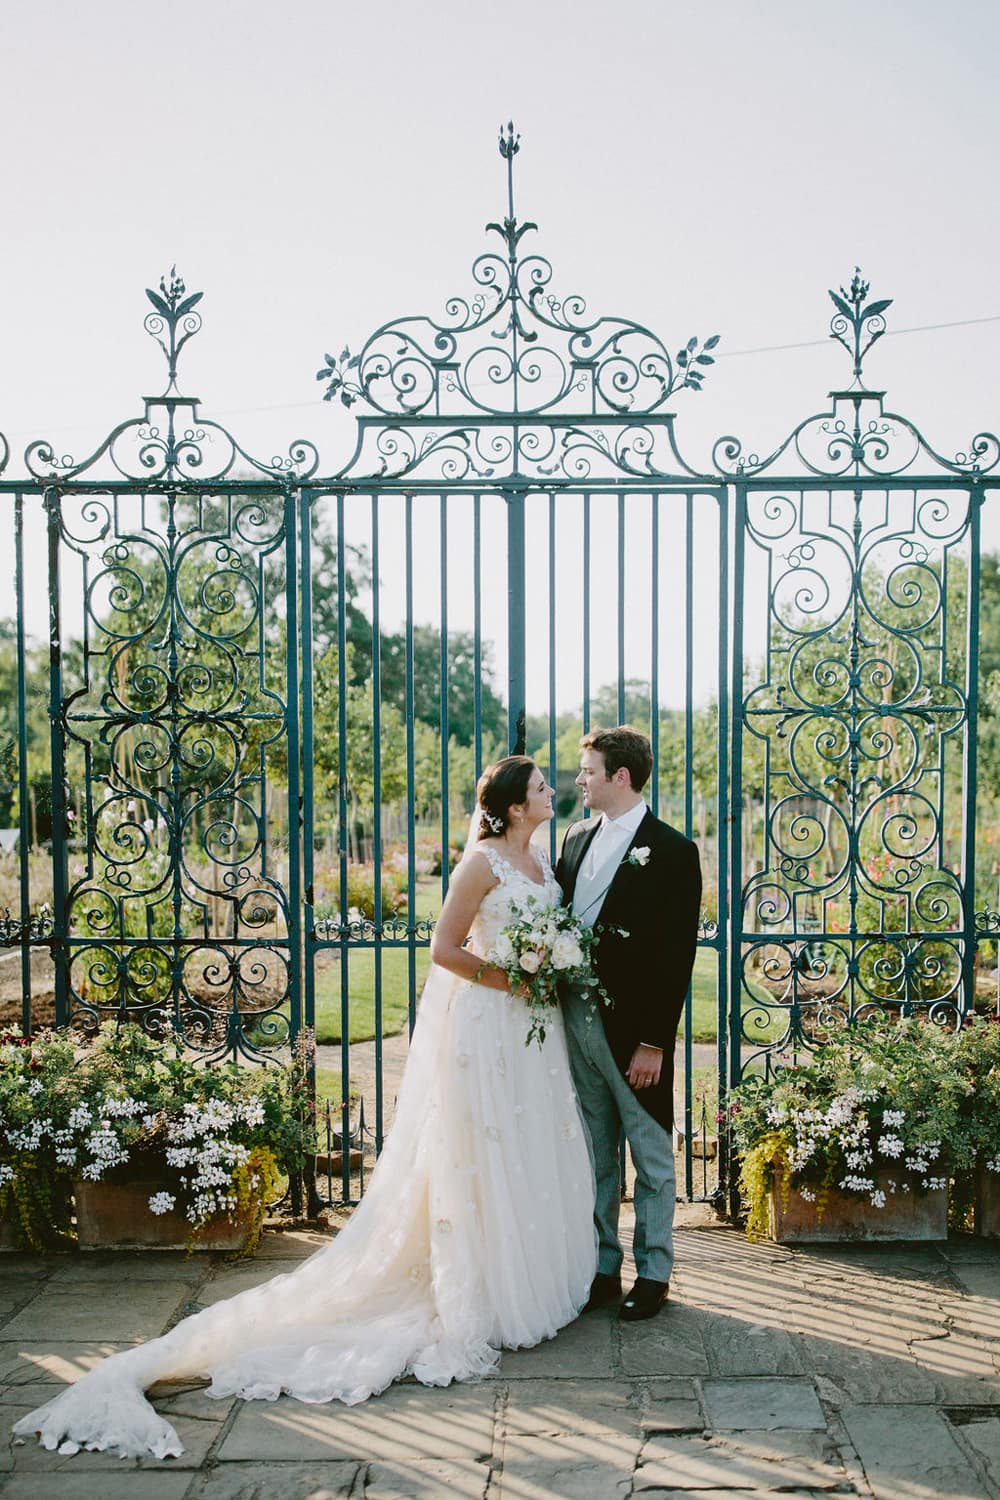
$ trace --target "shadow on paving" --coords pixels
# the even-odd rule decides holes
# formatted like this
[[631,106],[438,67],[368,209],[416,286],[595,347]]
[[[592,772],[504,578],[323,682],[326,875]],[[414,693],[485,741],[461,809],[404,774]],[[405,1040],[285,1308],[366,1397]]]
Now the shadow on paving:
[[[709,1226],[678,1231],[678,1264],[666,1313],[644,1325],[623,1325],[607,1311],[587,1316],[536,1349],[506,1352],[493,1379],[438,1390],[406,1382],[357,1407],[211,1400],[198,1384],[159,1387],[152,1399],[178,1430],[186,1451],[181,1460],[125,1462],[102,1453],[60,1457],[31,1444],[8,1444],[0,1463],[0,1500],[288,1500],[429,1500],[447,1496],[510,1500],[680,1496],[861,1494],[885,1500],[1000,1497],[1000,1246],[960,1238],[939,1246],[790,1248],[749,1244],[733,1229]],[[7,1425],[107,1353],[158,1333],[186,1312],[276,1273],[328,1241],[317,1234],[269,1234],[257,1262],[236,1268],[209,1256],[154,1255],[3,1257],[0,1261],[0,1396]]]

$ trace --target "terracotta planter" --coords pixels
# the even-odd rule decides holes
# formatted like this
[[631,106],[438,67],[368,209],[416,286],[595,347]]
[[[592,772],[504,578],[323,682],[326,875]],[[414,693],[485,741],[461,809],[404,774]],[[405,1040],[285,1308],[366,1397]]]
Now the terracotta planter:
[[1000,1238],[1000,1174],[988,1170],[981,1161],[976,1168],[974,1190],[974,1226],[976,1234],[988,1238]]
[[770,1236],[779,1243],[792,1244],[851,1242],[932,1241],[947,1239],[948,1194],[945,1188],[926,1192],[889,1190],[889,1179],[899,1181],[899,1174],[885,1169],[875,1174],[875,1182],[886,1194],[885,1207],[875,1208],[866,1199],[829,1190],[822,1216],[817,1214],[816,1206],[793,1190],[787,1196],[787,1206],[783,1203],[778,1170],[770,1199]]
[[[79,1181],[74,1183],[78,1244],[82,1250],[135,1248],[162,1249],[187,1249],[191,1225],[184,1214],[176,1210],[158,1215],[149,1210],[149,1199],[154,1193],[171,1188],[161,1180],[147,1179],[124,1183]],[[237,1212],[233,1219],[219,1215],[208,1222],[194,1237],[193,1245],[195,1249],[230,1251],[242,1250],[247,1243],[251,1226],[248,1218]]]

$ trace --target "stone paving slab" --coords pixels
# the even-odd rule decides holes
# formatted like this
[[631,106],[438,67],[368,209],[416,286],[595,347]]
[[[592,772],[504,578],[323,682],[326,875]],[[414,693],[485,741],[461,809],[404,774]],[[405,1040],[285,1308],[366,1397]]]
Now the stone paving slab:
[[717,1490],[801,1490],[834,1491],[848,1487],[843,1467],[822,1453],[796,1453],[780,1446],[772,1433],[708,1439],[660,1435],[650,1438],[642,1448],[635,1476],[635,1494],[652,1489],[678,1490],[683,1493]]
[[581,1318],[566,1327],[552,1339],[529,1349],[510,1351],[503,1353],[495,1378],[509,1380],[526,1378],[533,1379],[549,1376],[564,1378],[591,1377],[608,1379],[614,1368],[613,1335],[618,1326],[608,1312],[600,1311]]
[[961,1423],[954,1430],[956,1437],[972,1450],[974,1456],[984,1463],[989,1473],[1000,1478],[1000,1418],[993,1416]]
[[65,1342],[54,1332],[50,1340],[7,1342],[0,1341],[0,1386],[24,1384],[51,1383],[61,1385],[72,1383],[84,1373],[109,1355],[134,1345],[135,1341],[118,1343],[101,1340],[88,1340]]
[[483,1500],[490,1480],[490,1466],[476,1463],[455,1463],[435,1461],[425,1461],[406,1464],[370,1464],[362,1476],[363,1490],[355,1491],[358,1500],[385,1500],[446,1500]]
[[745,1308],[742,1317],[709,1315],[702,1324],[702,1336],[709,1367],[714,1371],[724,1371],[737,1376],[800,1375],[805,1373],[805,1366],[798,1342],[790,1332],[758,1322],[747,1322]]
[[610,1452],[582,1436],[564,1434],[555,1439],[524,1436],[508,1438],[503,1448],[503,1467],[489,1491],[490,1500],[496,1495],[497,1500],[599,1500],[625,1500],[630,1494],[639,1440]]
[[377,1398],[349,1408],[337,1403],[314,1405],[285,1398],[275,1403],[252,1402],[241,1406],[218,1452],[220,1462],[239,1460],[346,1460],[478,1459],[492,1453],[496,1387],[491,1381],[432,1390],[412,1385],[396,1385]]
[[700,1432],[705,1426],[702,1408],[694,1381],[679,1379],[656,1379],[640,1383],[641,1423],[645,1432]]
[[826,1429],[826,1419],[811,1381],[806,1379],[762,1379],[753,1380],[743,1379],[712,1379],[704,1382],[703,1388],[708,1426],[716,1430]]
[[54,1257],[47,1280],[52,1291],[79,1287],[83,1295],[85,1285],[106,1288],[110,1286],[118,1289],[136,1282],[157,1281],[182,1281],[189,1285],[213,1273],[213,1258],[206,1255],[188,1258],[183,1251],[122,1251],[117,1252],[93,1251]]
[[621,1368],[626,1375],[708,1375],[710,1367],[705,1345],[705,1329],[712,1315],[700,1309],[670,1300],[666,1310],[653,1319],[643,1323],[618,1325],[621,1351]]
[[120,1466],[118,1472],[102,1473],[98,1482],[92,1473],[66,1471],[48,1474],[42,1482],[37,1474],[13,1475],[4,1482],[0,1492],[5,1500],[186,1500],[193,1479],[189,1472],[179,1471],[173,1473],[161,1472],[138,1475],[134,1469]]
[[982,1299],[990,1305],[994,1318],[1000,1320],[1000,1290],[995,1265],[987,1262],[959,1262],[952,1268],[952,1274],[965,1292]]
[[[192,1488],[184,1492],[184,1500],[360,1500],[364,1493],[358,1486],[362,1466],[355,1462],[324,1462],[306,1463],[233,1463],[220,1466],[196,1479]],[[145,1477],[139,1482],[132,1476],[134,1488],[130,1500],[146,1500]],[[436,1493],[444,1500],[449,1491],[442,1489]],[[86,1500],[104,1500],[103,1496],[88,1496]],[[149,1500],[160,1500],[155,1495]]]
[[87,1295],[86,1289],[46,1288],[2,1326],[3,1340],[38,1340],[58,1328],[61,1340],[105,1339],[123,1342],[153,1337],[159,1334],[177,1310],[189,1297],[190,1283],[176,1280],[141,1282],[128,1287],[127,1293],[109,1296],[104,1292]]
[[961,1500],[987,1500],[991,1493],[982,1482],[954,1436],[951,1426],[941,1415],[922,1406],[891,1405],[882,1407],[855,1406],[844,1409],[842,1418],[861,1461],[875,1500],[898,1500],[902,1494],[909,1500],[935,1500],[943,1495]]
[[567,1380],[525,1380],[512,1383],[503,1415],[505,1429],[509,1435],[554,1435],[585,1430],[596,1437],[626,1433],[638,1437],[640,1429],[640,1410],[638,1396],[626,1382]]

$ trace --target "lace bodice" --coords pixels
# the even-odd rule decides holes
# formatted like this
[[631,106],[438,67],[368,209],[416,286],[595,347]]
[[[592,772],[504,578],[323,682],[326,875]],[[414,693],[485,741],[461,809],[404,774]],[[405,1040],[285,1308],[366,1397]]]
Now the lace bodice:
[[471,945],[476,954],[484,955],[489,950],[502,928],[510,924],[512,917],[512,906],[522,906],[529,900],[546,907],[558,905],[561,898],[560,888],[555,878],[547,853],[543,847],[534,843],[529,846],[537,862],[541,882],[533,880],[512,864],[491,841],[485,840],[476,845],[475,854],[484,854],[498,883],[484,896],[470,931]]

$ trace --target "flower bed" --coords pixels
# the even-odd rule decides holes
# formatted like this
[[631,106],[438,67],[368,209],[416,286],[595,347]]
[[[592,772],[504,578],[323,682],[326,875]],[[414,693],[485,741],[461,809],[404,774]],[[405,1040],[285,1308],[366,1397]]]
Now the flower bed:
[[[108,1026],[89,1044],[66,1033],[45,1033],[29,1042],[9,1037],[0,1042],[0,1211],[12,1216],[18,1242],[39,1250],[70,1241],[73,1225],[68,1188],[77,1182],[83,1242],[93,1243],[93,1206],[116,1195],[88,1194],[88,1185],[147,1181],[146,1210],[151,1226],[157,1216],[182,1216],[190,1247],[208,1224],[229,1219],[244,1226],[247,1252],[255,1248],[267,1204],[275,1195],[280,1172],[299,1173],[315,1149],[315,1133],[302,1052],[289,1067],[209,1065],[191,1057],[176,1040],[159,1041],[132,1025]],[[151,1229],[149,1239],[162,1242]]]

